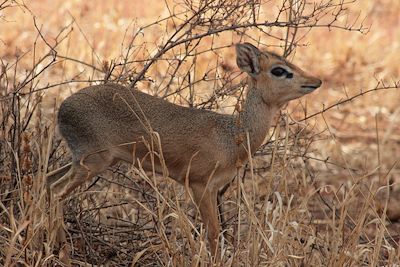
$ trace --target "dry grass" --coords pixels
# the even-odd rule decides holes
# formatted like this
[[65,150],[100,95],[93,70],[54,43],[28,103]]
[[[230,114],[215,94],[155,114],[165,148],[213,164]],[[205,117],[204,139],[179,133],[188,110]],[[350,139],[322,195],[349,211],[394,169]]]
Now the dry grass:
[[[350,22],[359,15],[369,29],[367,34],[340,29],[321,27],[299,29],[298,36],[306,35],[289,59],[324,80],[323,88],[309,96],[289,104],[279,116],[269,138],[223,196],[223,211],[225,235],[223,259],[216,261],[221,266],[400,266],[400,162],[400,79],[400,2],[396,0],[361,0],[350,4],[338,23]],[[171,1],[77,1],[41,0],[28,2],[24,6],[9,0],[0,5],[0,124],[0,265],[19,266],[53,266],[60,263],[54,241],[56,237],[46,197],[45,173],[69,162],[69,154],[56,132],[55,114],[62,99],[86,85],[107,79],[127,83],[137,75],[145,63],[139,62],[154,55],[166,32],[172,33],[178,19],[164,21],[145,29],[140,28],[170,14],[165,3],[177,13],[182,8]],[[204,230],[195,208],[182,187],[171,180],[122,164],[114,168],[75,193],[65,204],[68,239],[72,247],[72,263],[78,266],[206,266],[210,263]],[[283,42],[251,28],[245,36],[231,31],[202,39],[196,48],[197,56],[182,62],[183,66],[175,72],[171,62],[187,53],[182,47],[173,48],[165,57],[172,60],[161,60],[149,69],[143,80],[136,84],[139,89],[165,97],[176,103],[231,113],[240,90],[230,90],[242,79],[235,64],[232,43],[245,40],[266,44],[281,54]],[[275,18],[279,1],[266,1],[260,11],[260,17]],[[286,28],[272,27],[268,34],[285,38]],[[137,37],[129,50],[131,38],[136,33]],[[139,61],[130,64],[125,59]]]

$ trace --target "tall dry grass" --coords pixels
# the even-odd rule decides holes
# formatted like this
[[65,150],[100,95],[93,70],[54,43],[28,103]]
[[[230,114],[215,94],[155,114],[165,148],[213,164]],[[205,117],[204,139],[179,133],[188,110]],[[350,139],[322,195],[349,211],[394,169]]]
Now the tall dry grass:
[[[348,4],[336,21],[342,28],[312,27],[298,28],[296,34],[297,47],[287,58],[324,80],[323,88],[306,98],[290,103],[279,115],[269,138],[223,195],[222,210],[224,235],[222,239],[223,257],[213,263],[222,266],[398,266],[400,262],[399,236],[400,230],[400,165],[399,81],[400,73],[400,3],[395,0],[355,1]],[[182,11],[179,2],[139,1],[59,1],[42,0],[29,2],[7,1],[0,3],[0,53],[1,57],[0,96],[0,266],[61,266],[59,248],[55,244],[56,232],[52,227],[55,216],[51,214],[46,192],[45,173],[69,162],[69,153],[56,131],[56,112],[61,101],[70,94],[89,84],[113,80],[127,84],[135,79],[150,58],[156,54],[159,47],[185,18],[177,16],[167,20],[160,19]],[[193,205],[184,189],[167,178],[151,174],[133,166],[121,165],[110,170],[73,194],[65,204],[65,226],[71,250],[72,265],[80,266],[208,266],[210,262],[204,228]],[[231,113],[241,92],[240,76],[235,64],[232,43],[246,40],[282,53],[287,32],[286,27],[270,27],[262,31],[258,28],[245,31],[229,31],[201,39],[193,51],[183,45],[172,49],[149,69],[137,86],[141,90],[166,98],[176,103]],[[291,1],[266,1],[257,10],[259,19],[273,20],[278,16],[280,5]],[[356,31],[345,31],[342,25],[351,25]],[[196,29],[192,34],[201,33],[205,28]],[[281,19],[289,19],[285,9]],[[243,13],[253,11],[245,5]],[[351,24],[358,15],[360,19],[355,25]],[[187,57],[190,50],[196,57]]]

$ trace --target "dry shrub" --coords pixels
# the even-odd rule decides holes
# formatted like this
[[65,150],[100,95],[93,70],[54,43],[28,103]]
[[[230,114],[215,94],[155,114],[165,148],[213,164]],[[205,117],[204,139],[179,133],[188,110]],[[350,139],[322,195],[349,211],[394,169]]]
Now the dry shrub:
[[[396,0],[374,1],[293,0],[271,1],[189,1],[109,1],[99,4],[93,1],[37,1],[29,3],[6,1],[0,3],[1,44],[0,105],[0,265],[19,266],[60,265],[54,241],[56,237],[46,193],[45,173],[69,162],[69,154],[55,130],[57,109],[62,99],[86,85],[111,81],[131,86],[182,105],[231,113],[245,89],[234,61],[233,43],[246,41],[278,51],[324,79],[326,86],[312,96],[289,104],[279,115],[268,139],[228,188],[223,189],[221,213],[224,232],[222,240],[223,258],[214,260],[216,265],[227,266],[393,266],[400,264],[399,239],[399,155],[400,129],[398,121],[399,80],[398,57],[400,28],[396,22],[400,7]],[[73,195],[65,204],[65,224],[72,250],[72,263],[78,266],[104,265],[109,266],[207,266],[210,262],[204,228],[187,191],[167,178],[128,165],[120,165],[103,174]]]

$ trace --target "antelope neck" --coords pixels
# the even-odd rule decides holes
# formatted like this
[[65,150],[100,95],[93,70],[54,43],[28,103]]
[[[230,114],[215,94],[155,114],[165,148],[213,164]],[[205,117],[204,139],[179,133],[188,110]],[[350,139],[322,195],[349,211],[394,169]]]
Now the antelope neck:
[[250,140],[251,152],[254,153],[262,143],[264,140],[270,127],[272,121],[276,112],[280,107],[265,103],[262,97],[262,90],[266,90],[264,89],[256,88],[255,82],[249,83],[249,87],[248,91],[244,105],[244,109],[240,115],[240,120],[243,131],[249,133]]

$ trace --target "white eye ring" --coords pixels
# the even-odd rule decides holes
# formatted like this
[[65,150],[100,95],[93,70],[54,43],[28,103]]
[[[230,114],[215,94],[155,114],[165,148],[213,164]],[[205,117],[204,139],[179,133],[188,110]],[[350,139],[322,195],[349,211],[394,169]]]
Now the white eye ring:
[[292,78],[293,77],[293,73],[291,73],[285,69],[281,67],[275,67],[271,70],[271,74],[277,77],[281,77],[285,75],[287,79],[288,78]]

